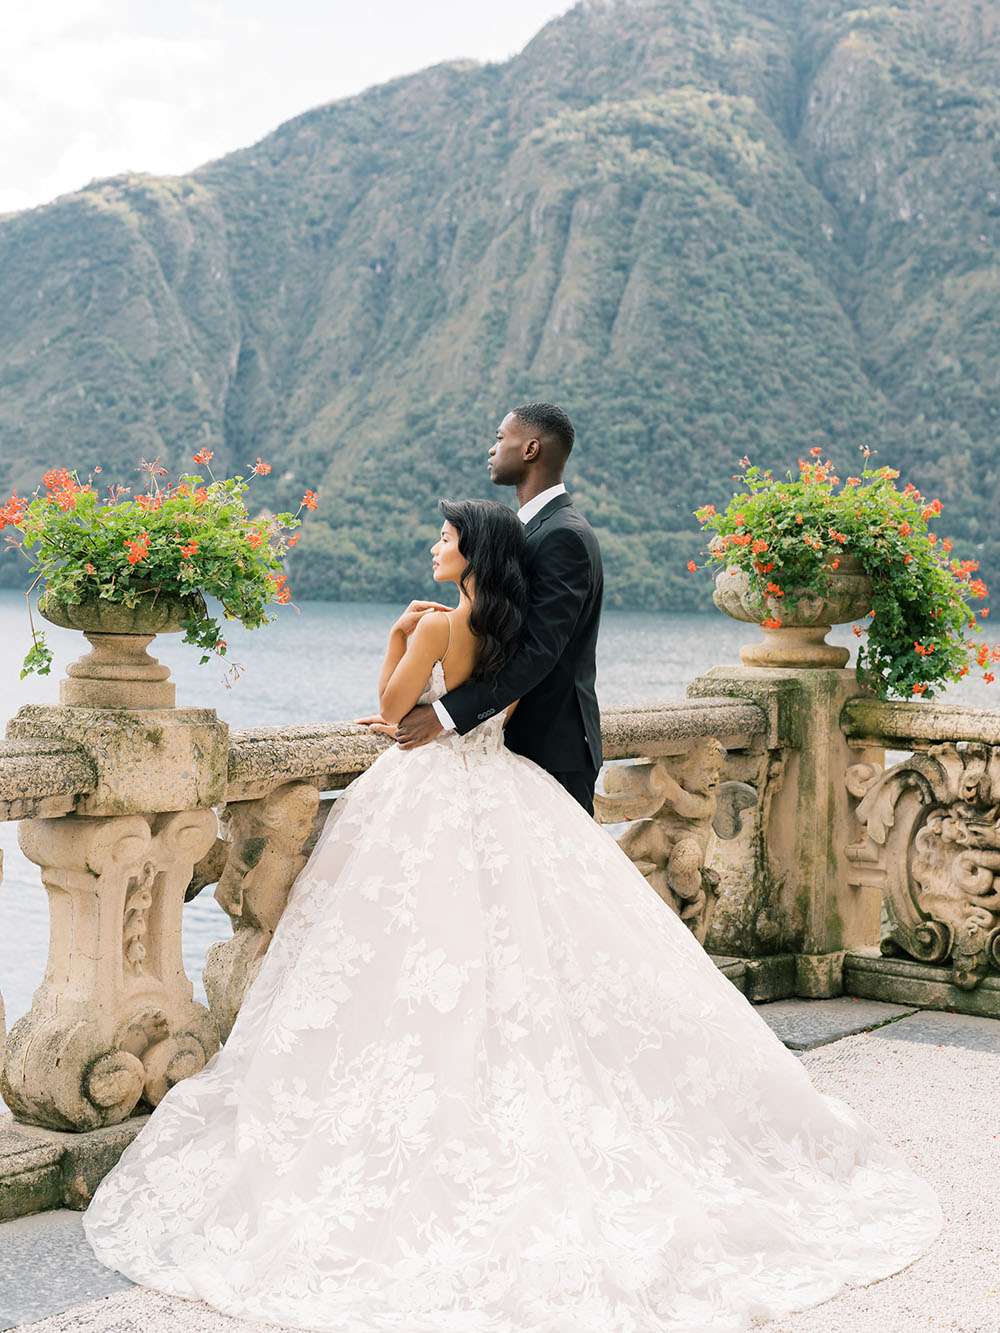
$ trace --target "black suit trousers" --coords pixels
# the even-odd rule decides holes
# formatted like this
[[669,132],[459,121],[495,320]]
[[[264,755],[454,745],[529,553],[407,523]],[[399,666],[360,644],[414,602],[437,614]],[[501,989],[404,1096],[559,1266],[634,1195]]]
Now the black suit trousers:
[[594,792],[598,770],[588,770],[586,771],[554,772],[550,773],[570,795],[593,817],[594,811]]

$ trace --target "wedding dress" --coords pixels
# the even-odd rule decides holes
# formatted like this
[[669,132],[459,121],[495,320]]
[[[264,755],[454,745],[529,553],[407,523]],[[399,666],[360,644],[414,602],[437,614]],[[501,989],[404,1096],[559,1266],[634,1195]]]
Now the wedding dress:
[[[463,737],[448,732],[413,752],[387,751],[342,797],[296,883],[266,958],[224,1049],[197,1075],[175,1086],[99,1189],[83,1223],[100,1260],[150,1288],[204,1301],[228,1314],[330,1333],[723,1333],[823,1301],[844,1286],[882,1278],[917,1258],[938,1232],[941,1216],[932,1190],[847,1106],[816,1093],[801,1068],[604,831],[542,769],[504,749],[500,715]],[[439,663],[425,700],[445,692]]]

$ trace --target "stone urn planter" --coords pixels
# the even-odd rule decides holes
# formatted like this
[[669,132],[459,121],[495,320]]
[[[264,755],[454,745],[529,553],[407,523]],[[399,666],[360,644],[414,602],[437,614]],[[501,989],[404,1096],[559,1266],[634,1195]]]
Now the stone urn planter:
[[[717,607],[732,618],[760,625],[762,641],[741,647],[740,656],[745,665],[757,667],[843,668],[850,657],[848,649],[826,643],[825,637],[834,623],[847,623],[867,615],[872,606],[872,585],[858,561],[850,555],[841,554],[838,569],[830,569],[830,586],[824,597],[805,589],[787,589],[782,597],[767,596],[753,588],[748,572],[733,565],[717,574],[713,599]],[[762,622],[769,619],[780,620],[780,627],[765,627]],[[780,573],[774,577],[780,583]]]
[[199,592],[183,597],[152,591],[142,594],[134,607],[104,599],[68,603],[47,592],[38,601],[39,614],[57,626],[82,630],[93,650],[67,666],[67,678],[60,682],[60,703],[64,705],[109,708],[172,708],[175,704],[175,685],[169,678],[170,670],[145,651],[157,633],[180,632],[184,619],[207,615],[206,603]]

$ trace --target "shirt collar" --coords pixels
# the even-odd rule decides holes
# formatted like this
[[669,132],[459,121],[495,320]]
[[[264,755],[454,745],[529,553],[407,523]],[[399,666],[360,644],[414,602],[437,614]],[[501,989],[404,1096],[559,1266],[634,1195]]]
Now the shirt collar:
[[517,511],[517,515],[524,525],[528,524],[532,518],[536,515],[554,498],[567,493],[567,488],[563,483],[559,483],[542,492],[529,501]]

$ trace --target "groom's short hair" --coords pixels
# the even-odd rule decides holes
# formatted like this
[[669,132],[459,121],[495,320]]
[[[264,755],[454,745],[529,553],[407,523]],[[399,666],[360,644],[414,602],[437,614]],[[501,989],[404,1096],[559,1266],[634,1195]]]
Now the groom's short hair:
[[514,408],[511,413],[523,425],[533,429],[553,442],[561,452],[564,458],[568,457],[574,443],[575,433],[571,420],[563,410],[554,404],[543,402],[536,402]]

